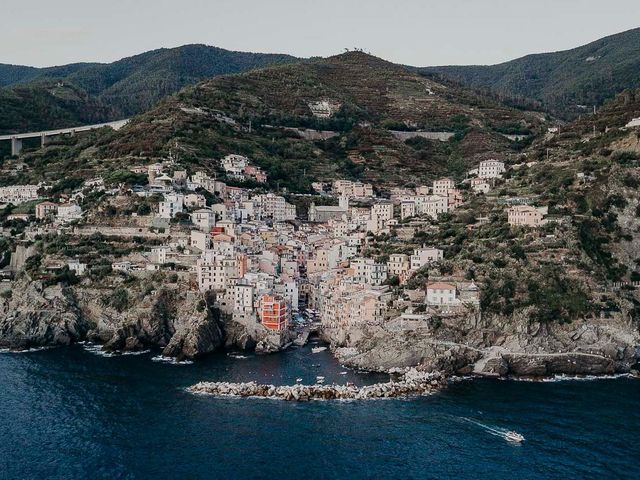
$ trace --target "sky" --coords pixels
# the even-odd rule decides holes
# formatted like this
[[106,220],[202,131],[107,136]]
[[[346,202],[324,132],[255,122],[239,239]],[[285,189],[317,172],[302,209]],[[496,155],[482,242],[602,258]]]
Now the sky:
[[4,0],[0,15],[0,63],[42,66],[91,61],[108,62],[160,47],[173,47],[191,43],[202,43],[232,50],[290,54],[302,57],[335,55],[346,49],[359,48],[396,63],[420,66],[458,64],[495,64],[528,54],[572,48],[608,35],[640,26],[640,0],[289,0]]

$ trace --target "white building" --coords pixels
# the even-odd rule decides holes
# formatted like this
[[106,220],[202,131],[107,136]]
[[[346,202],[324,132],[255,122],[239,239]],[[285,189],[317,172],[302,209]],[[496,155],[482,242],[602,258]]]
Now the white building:
[[165,194],[164,201],[159,203],[159,209],[158,216],[162,218],[172,218],[178,213],[182,213],[184,209],[184,195],[175,193],[170,194]]
[[426,303],[429,305],[444,305],[449,306],[458,305],[459,303],[457,299],[457,290],[455,285],[443,282],[435,282],[427,285]]
[[203,231],[209,231],[215,226],[216,222],[216,215],[212,210],[208,209],[199,209],[191,213],[190,217],[193,224]]
[[353,278],[355,283],[366,284],[376,286],[381,285],[387,278],[388,269],[386,264],[376,263],[372,258],[355,258],[350,261],[350,266],[353,271]]
[[68,222],[80,219],[82,216],[82,210],[80,206],[72,203],[68,204],[62,204],[58,205],[57,210],[57,219],[62,222]]
[[443,251],[439,249],[435,248],[422,248],[418,249],[415,249],[413,253],[410,258],[410,266],[411,270],[417,270],[426,265],[443,259]]
[[35,200],[39,198],[38,191],[41,186],[39,185],[14,185],[10,186],[0,187],[0,203],[11,203],[15,205]]
[[436,220],[440,214],[449,212],[448,197],[437,195],[430,195],[428,196],[421,196],[415,197],[416,205],[416,209],[419,214],[425,214]]
[[501,178],[502,174],[506,171],[504,163],[494,159],[490,159],[492,160],[481,161],[478,167],[478,178]]
[[86,263],[82,263],[77,259],[73,259],[68,262],[68,268],[76,274],[76,276],[81,276],[85,274],[87,268],[87,264]]

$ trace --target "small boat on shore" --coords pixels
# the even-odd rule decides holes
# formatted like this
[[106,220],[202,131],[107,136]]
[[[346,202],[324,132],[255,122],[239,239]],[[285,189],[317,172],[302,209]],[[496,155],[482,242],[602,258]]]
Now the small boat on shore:
[[524,436],[517,432],[513,431],[509,431],[504,434],[505,441],[506,440],[515,443],[521,443],[525,441],[525,440]]
[[312,347],[311,351],[315,354],[326,350],[328,348],[324,346],[320,346],[322,347]]

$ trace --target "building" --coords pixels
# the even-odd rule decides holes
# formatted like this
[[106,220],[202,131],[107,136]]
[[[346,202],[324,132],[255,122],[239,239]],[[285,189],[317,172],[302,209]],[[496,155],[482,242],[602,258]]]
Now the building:
[[417,270],[426,265],[435,262],[439,261],[443,259],[443,251],[439,249],[435,248],[423,248],[419,249],[415,249],[413,253],[410,258],[410,270]]
[[410,257],[405,254],[391,254],[387,263],[388,269],[388,274],[392,276],[397,276],[399,277],[406,274],[410,270],[411,266]]
[[319,308],[321,320],[324,328],[342,328],[360,325],[379,325],[383,323],[391,295],[388,286],[379,286],[375,287],[361,284],[348,284],[340,283],[334,284],[327,282],[322,285],[317,307]]
[[416,215],[416,205],[414,201],[402,201],[400,206],[401,212],[401,219],[403,220],[408,218],[413,217]]
[[39,203],[35,207],[35,214],[37,219],[44,219],[50,215],[54,215],[57,212],[58,206],[56,203],[47,201]]
[[80,206],[76,204],[70,203],[68,204],[64,204],[58,205],[57,210],[57,217],[58,221],[64,222],[68,222],[80,219],[82,216],[82,210]]
[[501,178],[502,174],[506,171],[504,163],[494,159],[490,159],[492,160],[481,161],[478,167],[478,178]]
[[174,217],[178,213],[182,213],[184,209],[184,195],[175,193],[170,194],[165,194],[164,201],[159,203],[159,208],[158,217],[165,218],[169,219]]
[[244,179],[244,172],[245,168],[249,165],[249,159],[241,155],[235,154],[230,154],[225,157],[220,161],[223,168],[227,174],[235,177],[240,179]]
[[204,251],[209,249],[211,245],[211,237],[210,233],[196,230],[192,230],[190,234],[190,246],[201,251]]
[[41,187],[41,185],[12,185],[10,186],[0,187],[0,203],[10,203],[16,205],[35,200],[39,198],[38,191]]
[[427,196],[422,196],[416,197],[416,209],[418,214],[425,214],[436,220],[440,214],[448,213],[449,209],[448,201],[448,197],[437,195],[431,195]]
[[82,263],[77,259],[73,259],[68,262],[68,266],[69,270],[74,272],[76,276],[80,276],[84,275],[87,269],[87,265],[86,263]]
[[287,325],[287,319],[288,311],[285,299],[279,295],[274,295],[264,294],[260,297],[258,311],[258,316],[263,326],[269,330],[276,331],[281,331],[286,329]]
[[459,303],[457,299],[457,291],[456,286],[450,283],[440,282],[435,282],[427,285],[426,303],[429,305],[434,305],[438,306],[442,305],[451,306],[456,305]]
[[348,210],[341,206],[316,206],[315,203],[312,203],[309,208],[308,215],[308,219],[312,222],[325,223],[331,220],[340,220],[343,216],[347,214]]
[[535,207],[528,205],[516,205],[509,208],[507,212],[508,214],[508,223],[512,226],[516,226],[539,227],[545,223],[544,216],[547,212],[547,207]]
[[345,195],[350,197],[363,198],[373,197],[373,187],[370,183],[354,182],[347,180],[334,180],[332,187],[333,194],[338,196]]
[[436,195],[448,196],[450,190],[453,190],[455,187],[455,182],[450,178],[442,178],[433,182],[433,194]]
[[253,198],[254,208],[255,214],[261,219],[271,219],[280,222],[290,220],[295,220],[296,216],[296,212],[295,205],[287,203],[284,197],[271,193],[260,195]]
[[483,178],[472,178],[470,181],[470,185],[473,191],[477,193],[482,193],[487,194],[490,190],[490,184]]
[[340,109],[341,105],[340,103],[335,102],[328,100],[319,100],[321,101],[310,102],[307,104],[312,114],[313,115],[318,118],[329,118],[336,112]]
[[196,261],[196,271],[198,284],[200,291],[207,291],[211,290],[218,291],[225,291],[228,287],[232,279],[237,278],[238,271],[235,257],[231,257],[224,255],[212,250],[206,250],[201,253],[201,258]]
[[267,183],[267,175],[261,168],[252,165],[248,165],[244,170],[244,174],[248,177],[254,180],[259,183]]
[[216,215],[212,210],[208,209],[199,209],[191,213],[191,222],[201,230],[209,232],[216,224]]
[[169,247],[163,246],[158,247],[151,248],[151,259],[152,263],[161,265],[167,263],[167,255],[169,251]]
[[254,286],[249,284],[241,279],[240,279],[238,283],[233,286],[233,313],[235,317],[237,315],[243,318],[247,318],[254,315]]
[[184,205],[189,208],[206,208],[206,198],[202,195],[194,193],[189,193],[184,196]]
[[387,264],[377,263],[372,258],[355,258],[350,260],[350,267],[352,270],[353,280],[355,283],[366,284],[376,286],[382,285],[386,281],[388,269]]
[[128,272],[132,269],[132,265],[130,261],[122,261],[120,262],[116,262],[112,263],[111,268],[112,266],[112,270],[117,271]]

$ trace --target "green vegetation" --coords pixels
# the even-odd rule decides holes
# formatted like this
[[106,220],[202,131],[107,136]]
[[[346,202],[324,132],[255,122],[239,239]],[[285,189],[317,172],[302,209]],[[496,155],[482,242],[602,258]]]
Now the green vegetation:
[[599,105],[626,89],[640,87],[640,56],[637,48],[640,43],[640,29],[632,29],[570,50],[526,56],[518,59],[492,66],[457,66],[429,67],[421,69],[423,73],[440,75],[476,88],[487,89],[497,94],[499,98],[529,107],[535,106],[538,101],[549,111],[562,116],[571,117],[590,112],[593,105]]
[[187,45],[177,48],[155,50],[107,64],[77,64],[59,67],[38,69],[27,67],[0,65],[0,88],[0,107],[0,132],[43,130],[119,119],[147,110],[164,97],[172,94],[184,87],[215,76],[241,72],[273,64],[298,61],[288,55],[234,52],[203,45]]

